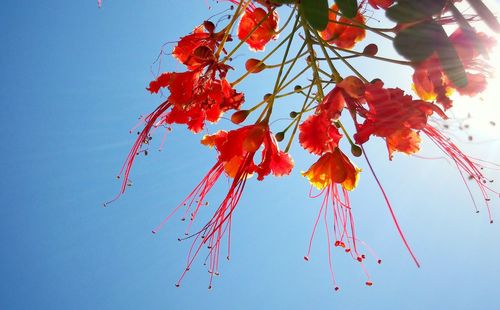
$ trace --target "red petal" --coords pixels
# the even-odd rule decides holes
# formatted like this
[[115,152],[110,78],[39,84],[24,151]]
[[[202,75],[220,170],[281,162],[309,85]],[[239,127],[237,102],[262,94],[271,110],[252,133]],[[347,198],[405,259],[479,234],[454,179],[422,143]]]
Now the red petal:
[[302,147],[311,153],[320,155],[326,151],[333,149],[337,146],[341,136],[335,126],[327,119],[324,116],[315,114],[308,117],[299,127],[300,132],[299,137],[299,141]]
[[241,18],[238,28],[238,38],[243,41],[262,19],[266,18],[249,37],[246,41],[250,48],[256,51],[262,51],[267,43],[272,39],[276,39],[279,18],[277,12],[273,11],[270,15],[266,17],[267,13],[263,8],[256,8],[254,9],[247,9]]

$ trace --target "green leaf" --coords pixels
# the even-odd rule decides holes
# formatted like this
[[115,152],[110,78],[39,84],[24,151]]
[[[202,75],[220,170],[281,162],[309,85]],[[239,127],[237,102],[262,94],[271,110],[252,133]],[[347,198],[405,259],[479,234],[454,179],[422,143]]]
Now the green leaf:
[[328,17],[329,13],[328,0],[302,0],[300,7],[307,22],[315,29],[320,31],[325,29],[328,23]]
[[386,16],[391,20],[398,23],[408,23],[418,21],[424,19],[425,15],[418,11],[408,2],[401,2],[397,4],[390,7],[386,10]]
[[439,13],[443,10],[446,0],[421,0],[417,1],[411,0],[401,0],[396,4],[386,10],[386,16],[393,21],[400,23],[408,23],[417,21],[422,20]]
[[441,34],[440,44],[436,48],[439,59],[444,72],[450,81],[458,88],[462,88],[467,86],[468,82],[466,73],[463,65],[456,50],[453,45],[450,41],[446,33],[441,26],[442,33]]
[[339,9],[342,14],[343,15],[348,18],[353,18],[357,15],[358,9],[358,4],[356,0],[334,0],[337,5]]
[[436,45],[440,42],[442,35],[441,33],[442,27],[434,22],[425,22],[406,28],[397,34],[393,42],[395,48],[399,54],[413,62],[419,62],[429,57],[436,49]]
[[464,88],[468,83],[466,73],[458,54],[442,26],[433,21],[428,21],[406,28],[397,34],[393,42],[396,50],[404,57],[413,62],[419,62],[424,60],[431,56],[433,52],[437,52],[438,57],[444,72],[450,81],[458,88]]
[[466,73],[462,63],[459,58],[457,53],[453,46],[447,48],[441,48],[437,50],[441,64],[444,72],[450,81],[458,88],[462,88],[467,86],[468,82]]

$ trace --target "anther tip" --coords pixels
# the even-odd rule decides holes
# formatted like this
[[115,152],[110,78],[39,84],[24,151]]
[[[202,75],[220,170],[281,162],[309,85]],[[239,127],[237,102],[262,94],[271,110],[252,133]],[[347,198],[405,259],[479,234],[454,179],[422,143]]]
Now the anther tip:
[[308,256],[304,256],[304,260],[307,261],[309,261],[309,257]]

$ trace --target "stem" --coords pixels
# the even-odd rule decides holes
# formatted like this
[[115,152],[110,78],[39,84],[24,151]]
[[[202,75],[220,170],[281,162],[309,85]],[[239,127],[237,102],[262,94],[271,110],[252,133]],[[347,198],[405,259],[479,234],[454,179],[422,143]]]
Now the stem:
[[285,28],[286,30],[286,28],[291,20],[294,14],[294,12],[296,9],[296,4],[293,9],[292,8],[291,13],[284,24],[283,24],[282,28],[277,31],[276,30],[276,34],[277,34],[281,33]]
[[[379,60],[396,64],[402,65],[413,66],[412,62],[400,60],[396,60],[388,58],[372,55],[370,55],[358,52],[351,50],[338,47],[332,45],[328,45],[329,50],[330,49],[335,49],[340,51],[349,53],[355,55],[362,56]],[[322,43],[316,42],[316,44],[320,44]]]
[[[321,44],[319,45],[332,72],[333,78],[336,83],[338,83],[343,80],[339,73],[336,69],[325,48],[324,44]],[[318,32],[313,30],[312,29],[314,36],[320,40],[322,40],[322,39]]]
[[288,152],[290,148],[297,130],[300,123],[301,118],[303,114],[306,110],[308,106],[315,102],[317,95],[316,96],[312,98],[311,102],[307,105],[308,100],[309,100],[312,89],[312,84],[309,89],[300,112],[296,117],[294,121],[295,121],[295,126],[293,130],[284,152]]
[[[309,52],[305,52],[299,55],[298,55],[294,58],[287,60],[284,64],[288,64],[294,62],[299,58],[306,55]],[[279,64],[269,65],[265,65],[266,69],[269,68],[276,68],[281,66],[282,65],[281,63]]]
[[313,70],[313,83],[316,83],[317,87],[317,90],[321,101],[323,99],[324,95],[321,82],[319,77],[317,65],[316,63],[315,52],[313,48],[312,43],[311,36],[305,20],[304,20],[303,16],[301,16],[302,22],[302,26],[304,30],[306,43],[308,48],[310,60],[309,61]]
[[[274,48],[257,64],[256,65],[257,67],[270,57],[287,41],[291,35],[292,37],[296,29],[289,34],[289,35]],[[231,84],[232,87],[236,86],[238,84],[248,76],[252,72],[248,71],[247,72],[233,82]]]
[[229,24],[226,26],[224,35],[222,40],[221,41],[215,54],[215,58],[218,59],[223,49],[223,47],[228,38],[232,28],[237,19],[241,13],[241,11],[246,9],[247,7],[251,2],[251,0],[247,0],[245,4],[243,5],[244,0],[241,0],[237,7],[233,16]]
[[304,52],[304,54],[302,54],[302,52],[304,49],[306,45],[305,41],[297,53],[297,55],[293,60],[291,64],[288,68],[287,71],[284,76],[280,85],[281,88],[282,86],[282,85],[290,73],[295,64],[299,58],[298,54],[299,55],[304,55],[308,53],[309,52]]
[[269,106],[264,122],[268,122],[272,113],[274,101],[275,96],[277,95],[280,89],[280,80],[283,73],[283,71],[290,48],[293,41],[295,30],[298,24],[299,20],[298,16],[293,27],[294,31],[290,34],[292,34],[288,40],[288,43],[285,50],[282,60],[281,66],[278,73],[272,95],[272,99],[268,102],[268,106]]
[[[350,68],[352,72],[356,74],[363,82],[368,83],[369,81],[356,69],[341,55],[339,54],[335,48],[330,48],[334,53],[346,66]],[[319,41],[319,45],[324,49],[324,46],[328,46],[328,43],[319,36],[320,35],[316,33],[315,31],[316,37]]]

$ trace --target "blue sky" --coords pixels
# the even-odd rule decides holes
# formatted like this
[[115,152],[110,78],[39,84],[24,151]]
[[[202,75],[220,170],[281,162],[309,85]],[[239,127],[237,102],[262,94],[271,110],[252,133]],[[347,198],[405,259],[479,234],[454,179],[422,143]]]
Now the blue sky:
[[[139,116],[154,109],[161,99],[146,92],[145,88],[151,77],[150,68],[162,44],[186,34],[204,19],[223,10],[225,5],[209,1],[213,8],[209,12],[205,1],[105,1],[103,9],[98,10],[95,1],[7,1],[0,12],[1,40],[0,101],[2,105],[0,168],[1,226],[0,309],[289,309],[316,309],[333,308],[358,309],[448,309],[499,309],[498,280],[500,276],[500,225],[489,225],[486,212],[476,214],[457,171],[447,162],[398,156],[389,163],[383,143],[374,141],[366,147],[396,210],[400,223],[423,266],[418,270],[402,245],[382,199],[364,162],[357,162],[364,170],[359,187],[351,197],[359,236],[373,247],[383,260],[383,265],[367,264],[375,286],[366,288],[361,268],[345,256],[336,252],[334,266],[342,290],[334,294],[328,272],[324,232],[318,232],[310,263],[303,260],[314,220],[321,202],[307,197],[309,186],[299,174],[314,161],[295,145],[291,150],[297,166],[291,176],[283,179],[268,178],[263,182],[249,181],[234,217],[232,237],[232,261],[224,263],[212,291],[207,290],[208,274],[200,262],[194,266],[180,288],[173,287],[182,270],[189,243],[178,243],[177,238],[184,230],[184,224],[175,218],[156,236],[150,232],[191,190],[214,163],[214,152],[199,145],[199,137],[178,126],[168,136],[164,150],[139,159],[133,170],[134,185],[119,201],[104,209],[102,203],[115,195],[120,186],[115,177],[134,139],[128,132]],[[462,143],[469,154],[498,162],[499,145],[497,140],[478,144]],[[367,74],[371,77],[383,76],[391,87],[405,74],[375,62]],[[249,103],[258,100],[267,86],[266,79],[254,79],[243,85]],[[166,70],[182,70],[181,66],[166,57],[162,67]],[[225,193],[222,181],[209,198],[215,202]],[[500,217],[497,198],[492,201],[493,216]],[[241,61],[252,54],[244,48],[236,59]],[[435,157],[437,151],[430,148],[422,154]],[[488,171],[489,176],[498,179],[499,171]],[[291,99],[290,104],[300,105],[299,99]],[[480,141],[484,132],[473,132]],[[466,141],[466,135],[458,134],[458,140]],[[286,123],[276,122],[276,130]],[[231,126],[224,119],[221,126]]]

